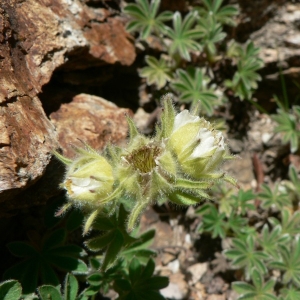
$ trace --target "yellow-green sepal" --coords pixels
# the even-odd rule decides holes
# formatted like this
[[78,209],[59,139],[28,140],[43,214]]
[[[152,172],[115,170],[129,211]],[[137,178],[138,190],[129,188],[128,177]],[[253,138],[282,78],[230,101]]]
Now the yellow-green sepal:
[[162,98],[163,110],[161,117],[161,130],[160,134],[161,134],[160,138],[168,138],[171,134],[173,130],[175,117],[175,108],[174,110],[172,99],[170,94],[167,94]]

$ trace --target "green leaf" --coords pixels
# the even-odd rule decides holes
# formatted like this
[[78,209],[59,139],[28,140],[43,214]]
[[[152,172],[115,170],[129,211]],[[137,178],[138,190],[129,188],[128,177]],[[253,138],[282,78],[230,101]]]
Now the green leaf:
[[266,263],[269,259],[269,257],[265,252],[259,251],[255,249],[254,237],[248,236],[246,240],[242,240],[235,238],[232,240],[233,244],[233,249],[229,249],[224,251],[225,256],[232,260],[232,266],[236,268],[245,268],[246,278],[250,278],[251,269],[256,268],[260,273],[264,274],[267,272]]
[[74,275],[70,274],[67,274],[66,277],[64,287],[64,300],[76,300],[76,298],[78,291],[78,284],[77,280]]
[[284,300],[296,300],[300,299],[300,289],[296,289],[295,287],[291,286],[288,288],[284,288],[280,290],[280,294],[284,297]]
[[49,285],[45,285],[38,288],[38,290],[39,294],[41,298],[41,300],[63,300],[61,294],[60,296],[60,292],[54,287]]
[[245,99],[250,100],[254,91],[257,87],[257,81],[261,81],[261,76],[256,72],[262,68],[264,64],[262,60],[258,56],[259,52],[259,48],[255,48],[253,43],[251,42],[247,44],[246,49],[236,44],[231,46],[231,50],[234,55],[237,55],[240,59],[237,64],[237,70],[234,75],[232,80],[225,82],[225,85],[233,90],[236,96],[240,97],[241,101]]
[[134,4],[129,4],[124,8],[124,12],[129,15],[133,19],[127,24],[126,29],[131,32],[136,32],[136,31],[140,33],[140,39],[145,40],[148,38],[151,33],[156,33],[159,35],[165,31],[166,26],[163,22],[167,21],[167,20],[171,19],[172,13],[168,12],[164,12],[158,15],[158,12],[160,4],[160,0],[152,0],[150,4],[149,4],[148,0],[139,0]]
[[225,24],[231,26],[236,26],[236,21],[235,23],[234,16],[238,15],[238,10],[235,6],[229,5],[222,6],[222,4],[223,0],[203,0],[202,2],[204,6],[205,7],[196,7],[199,13],[202,18],[207,18],[208,16],[221,23],[221,24]]
[[113,231],[109,231],[103,235],[89,240],[86,242],[86,246],[91,250],[94,251],[98,251],[105,247],[107,247],[114,238],[115,234]]
[[141,78],[146,78],[147,84],[150,85],[155,84],[159,90],[160,89],[163,88],[172,78],[172,70],[170,66],[170,64],[162,55],[159,60],[152,56],[146,56],[145,59],[148,65],[148,66],[145,67],[139,70],[139,74]]
[[113,240],[112,240],[107,249],[107,251],[101,267],[104,271],[110,266],[114,263],[118,256],[118,255],[120,252],[124,243],[124,238],[122,234],[119,230],[116,230]]
[[269,299],[271,300],[275,300],[277,299],[274,294],[273,288],[275,284],[275,280],[271,280],[265,283],[263,282],[263,278],[260,272],[256,271],[258,270],[254,268],[251,271],[251,277],[253,284],[253,285],[243,282],[234,282],[232,285],[233,290],[235,290],[238,294],[242,295],[237,299],[246,299],[265,300]]
[[126,115],[126,119],[129,127],[129,131],[130,141],[131,141],[136,137],[139,135],[138,129],[137,128],[134,122],[130,117]]
[[81,226],[83,222],[84,217],[82,212],[80,210],[76,209],[77,210],[73,210],[68,217],[66,223],[66,228],[68,232],[71,232],[75,230]]
[[7,246],[10,252],[14,255],[18,257],[28,257],[33,256],[37,254],[37,252],[34,247],[30,244],[26,242],[12,242],[8,244],[7,245]]
[[92,274],[87,277],[87,281],[88,281],[90,285],[96,286],[100,285],[100,284],[102,280],[102,276],[103,278],[102,274],[97,273],[93,273],[95,274]]
[[188,193],[184,192],[182,192],[179,190],[168,195],[169,200],[174,203],[178,205],[194,205],[199,203],[202,199],[198,196],[192,195]]
[[84,224],[83,236],[84,235],[91,229],[93,223],[99,214],[101,212],[102,208],[98,209],[97,209],[90,214],[86,220]]
[[291,199],[286,191],[284,191],[280,190],[279,184],[275,184],[275,185],[272,191],[268,185],[263,184],[261,188],[262,188],[262,192],[258,194],[259,199],[262,200],[261,206],[265,209],[271,208],[271,207],[275,208],[278,210],[284,209],[282,208],[287,207],[292,206]]
[[65,229],[61,228],[53,232],[47,237],[44,239],[43,248],[42,252],[43,251],[49,250],[61,244],[65,241],[67,232],[66,231]]
[[60,281],[57,275],[48,262],[44,262],[44,263],[40,265],[40,276],[42,280],[42,282],[46,284],[50,284],[55,286],[59,285]]
[[204,69],[189,67],[191,68],[187,68],[187,71],[180,69],[176,71],[177,76],[176,80],[172,83],[172,87],[178,94],[179,92],[180,101],[184,103],[190,103],[190,102],[194,105],[200,105],[200,109],[208,115],[212,115],[214,108],[220,103],[218,98],[213,87],[209,85],[210,81],[209,77],[204,75]]
[[200,224],[200,231],[212,232],[212,238],[221,237],[221,238],[225,238],[226,234],[225,232],[226,228],[226,224],[225,219],[226,215],[224,213],[220,214],[219,213],[215,206],[211,205],[210,205],[208,210],[207,210],[203,213],[202,224]]
[[3,275],[4,279],[15,279],[19,280],[23,288],[23,292],[24,294],[28,294],[34,292],[34,291],[37,286],[38,277],[39,261],[35,258],[31,258],[33,259],[29,259],[21,261],[5,271]]
[[222,31],[223,29],[222,25],[209,15],[205,18],[201,18],[199,19],[197,28],[202,35],[201,44],[202,44],[204,49],[207,54],[209,60],[213,62],[215,60],[214,56],[216,55],[217,49],[216,44],[219,43],[225,39],[226,35],[226,33]]
[[173,106],[172,98],[171,94],[167,94],[162,98],[161,102],[162,102],[163,109],[161,117],[161,138],[168,138],[172,132],[173,131],[175,116],[175,110]]
[[298,106],[293,106],[291,111],[290,113],[283,109],[279,109],[277,110],[277,114],[272,116],[273,120],[277,122],[278,126],[276,127],[275,128],[275,132],[278,132],[282,134],[284,144],[289,143],[290,143],[290,149],[292,153],[294,153],[298,150],[299,146],[300,134],[298,126],[299,123],[300,125],[300,116],[296,113],[298,110]]
[[16,300],[20,299],[22,292],[22,288],[20,283],[16,280],[10,280],[0,283],[0,299],[5,300]]
[[129,266],[129,277],[131,281],[131,283],[134,283],[139,280],[142,272],[142,267],[138,260],[135,258],[133,258]]
[[299,288],[300,286],[300,239],[298,235],[294,240],[292,244],[292,248],[289,244],[285,245],[281,245],[279,249],[280,249],[281,259],[277,261],[273,261],[269,264],[272,268],[276,267],[284,272],[283,277],[283,283],[286,284],[290,282],[292,282],[295,286]]
[[192,11],[187,14],[183,21],[180,12],[175,12],[173,16],[173,29],[169,28],[166,28],[166,34],[168,35],[172,42],[171,46],[169,48],[169,54],[173,55],[178,53],[182,58],[188,61],[192,60],[189,51],[201,51],[201,46],[198,41],[202,35],[196,28],[192,28],[194,25],[197,18],[197,11]]
[[164,277],[157,276],[153,276],[154,268],[155,270],[154,263],[151,259],[145,267],[141,265],[139,261],[135,257],[130,264],[129,269],[129,276],[130,280],[124,279],[119,279],[115,280],[114,288],[119,294],[119,299],[126,299],[130,300],[137,299],[144,300],[149,299],[165,299],[161,296],[159,296],[158,290],[166,287],[169,283],[168,278]]

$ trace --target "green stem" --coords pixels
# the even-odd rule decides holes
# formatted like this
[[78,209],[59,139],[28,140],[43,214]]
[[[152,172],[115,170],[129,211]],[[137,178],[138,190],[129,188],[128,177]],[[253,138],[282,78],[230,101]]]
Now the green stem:
[[283,92],[284,107],[287,112],[289,108],[289,102],[288,97],[284,75],[283,75],[281,67],[280,66],[279,71],[281,84]]
[[266,113],[265,114],[269,115],[268,111],[264,109],[264,108],[254,101],[250,99],[248,101],[262,113]]

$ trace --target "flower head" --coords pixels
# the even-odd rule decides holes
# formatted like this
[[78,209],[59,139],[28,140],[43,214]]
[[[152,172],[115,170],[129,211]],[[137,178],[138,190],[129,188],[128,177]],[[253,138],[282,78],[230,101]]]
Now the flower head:
[[176,155],[180,164],[182,170],[188,175],[198,179],[206,179],[210,178],[212,172],[216,172],[221,164],[225,159],[226,151],[226,147],[222,133],[219,131],[214,129],[210,123],[204,119],[197,116],[192,115],[188,110],[184,110],[175,116],[173,130],[170,135],[169,144]]
[[156,135],[151,138],[146,137],[139,133],[132,119],[127,118],[129,127],[130,137],[127,147],[122,149],[115,146],[108,146],[105,154],[101,155],[87,145],[87,150],[77,149],[79,156],[73,162],[56,153],[56,156],[66,164],[68,168],[63,186],[67,189],[69,198],[73,203],[90,206],[93,211],[86,221],[85,231],[87,231],[102,207],[114,202],[116,208],[125,199],[131,208],[127,226],[128,230],[132,230],[142,211],[149,205],[157,201],[163,202],[168,200],[179,205],[190,205],[197,204],[202,198],[210,198],[205,191],[221,178],[234,183],[236,181],[219,170],[223,161],[229,158],[228,151],[222,133],[214,128],[208,121],[185,110],[177,114],[174,108],[170,95],[166,95],[163,100],[163,111],[160,124],[156,128]]
[[76,202],[86,204],[93,205],[96,201],[106,197],[112,192],[114,180],[112,168],[106,159],[102,156],[98,154],[94,153],[87,153],[83,160],[82,157],[74,161],[70,166],[65,178],[63,185],[66,189],[70,198],[71,199]]
[[73,161],[68,159],[56,152],[54,152],[55,156],[68,166],[64,181],[61,186],[67,190],[67,194],[71,202],[78,206],[83,206],[96,207],[112,193],[115,180],[114,178],[112,166],[105,157],[99,154],[93,149],[86,145],[86,149],[76,148],[75,150],[78,154],[77,158]]

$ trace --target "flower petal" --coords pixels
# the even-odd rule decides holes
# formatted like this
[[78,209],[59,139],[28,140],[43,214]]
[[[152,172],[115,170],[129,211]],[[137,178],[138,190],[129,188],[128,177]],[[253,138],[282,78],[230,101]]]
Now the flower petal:
[[189,123],[194,123],[199,121],[200,120],[199,116],[194,116],[190,114],[188,110],[184,110],[177,115],[176,116],[174,121],[174,125],[173,132],[174,132],[179,128]]

